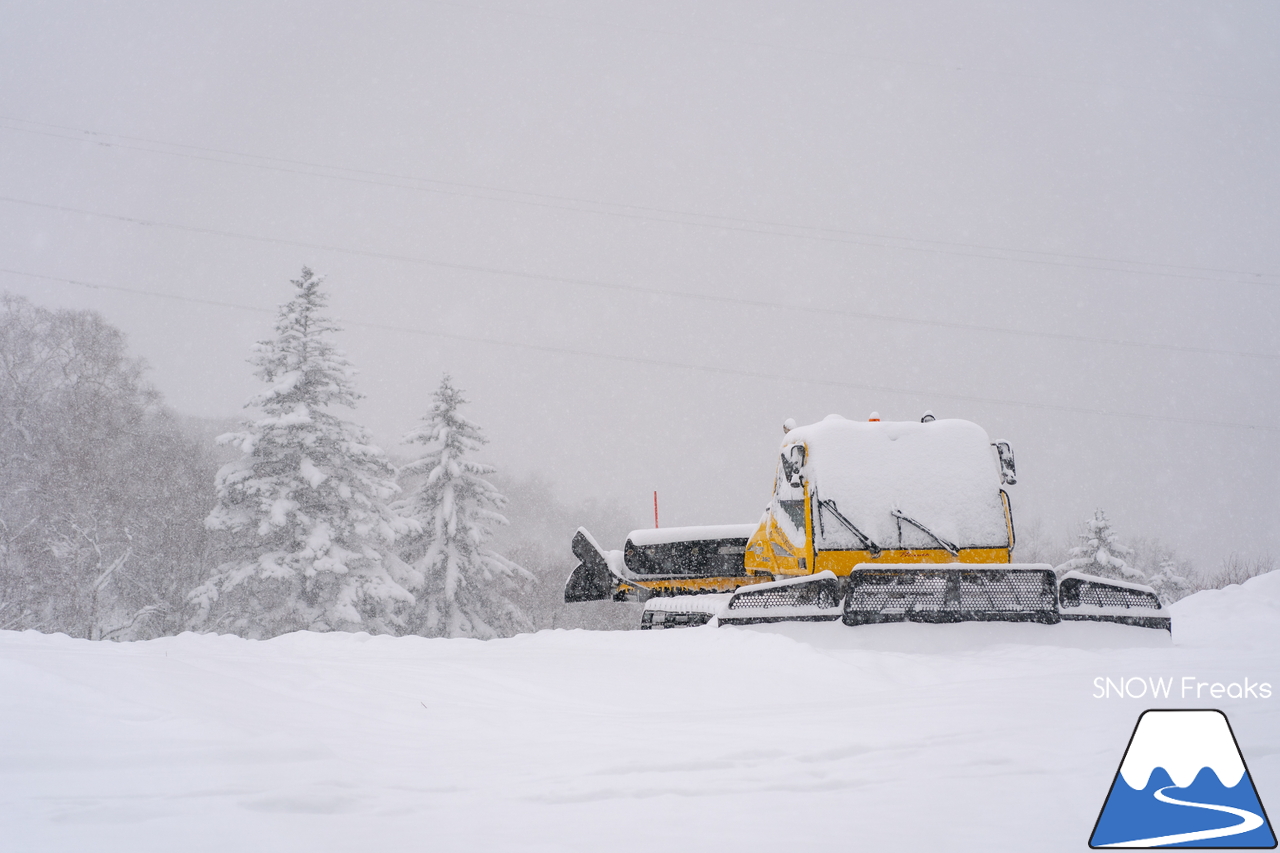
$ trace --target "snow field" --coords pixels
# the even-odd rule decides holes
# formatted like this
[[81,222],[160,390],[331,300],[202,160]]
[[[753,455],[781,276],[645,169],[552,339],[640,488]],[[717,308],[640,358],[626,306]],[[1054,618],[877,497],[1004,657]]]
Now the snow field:
[[1228,714],[1264,804],[1280,811],[1280,700],[1100,700],[1092,698],[1096,676],[1157,676],[1280,682],[1278,623],[1258,622],[1280,604],[1280,574],[1175,604],[1177,634],[1113,625],[878,625],[803,624],[645,632],[550,631],[490,642],[300,633],[262,642],[195,634],[138,643],[96,643],[33,633],[0,633],[0,818],[6,849],[52,851],[632,851],[677,847],[762,851],[849,847],[883,850],[1082,850],[1139,713],[1147,707],[1220,707]]

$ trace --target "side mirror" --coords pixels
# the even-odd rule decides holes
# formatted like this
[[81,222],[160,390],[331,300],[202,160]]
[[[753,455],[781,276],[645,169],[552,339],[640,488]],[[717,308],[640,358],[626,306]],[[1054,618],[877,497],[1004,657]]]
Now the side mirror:
[[1016,484],[1016,466],[1013,452],[1008,442],[1004,441],[997,441],[992,444],[996,451],[1000,466],[1002,484],[1009,485]]
[[784,470],[788,483],[793,487],[800,487],[803,481],[801,472],[805,462],[806,454],[804,445],[796,444],[786,449],[782,458]]

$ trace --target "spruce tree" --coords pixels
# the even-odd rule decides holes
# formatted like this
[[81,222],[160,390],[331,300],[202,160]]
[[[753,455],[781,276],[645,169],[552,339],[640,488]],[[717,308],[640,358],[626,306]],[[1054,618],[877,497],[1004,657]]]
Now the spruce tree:
[[404,435],[404,443],[427,445],[431,449],[401,469],[402,476],[421,480],[410,496],[394,508],[419,524],[421,532],[408,538],[401,557],[414,568],[416,600],[409,631],[427,636],[491,638],[530,629],[530,622],[514,600],[522,582],[532,580],[531,573],[488,547],[493,526],[509,523],[499,512],[507,499],[483,477],[496,469],[467,457],[488,442],[479,427],[461,415],[459,409],[468,402],[446,374],[433,397],[433,407],[420,426]]
[[206,519],[208,529],[225,532],[230,556],[210,580],[191,593],[200,609],[196,624],[212,624],[251,636],[271,636],[293,630],[366,630],[372,632],[399,632],[415,598],[406,588],[410,572],[393,550],[398,537],[416,532],[418,525],[393,513],[386,503],[398,494],[394,469],[362,428],[333,412],[336,407],[353,408],[361,397],[354,388],[352,365],[330,340],[337,329],[322,313],[327,301],[321,279],[306,268],[293,283],[294,295],[278,312],[273,339],[256,344],[250,361],[266,387],[245,405],[263,412],[241,432],[219,436],[218,443],[236,446],[244,455],[221,468],[216,477],[217,503]]
[[1071,558],[1057,569],[1062,572],[1073,570],[1100,577],[1143,583],[1146,576],[1139,570],[1129,565],[1124,558],[1132,553],[1131,549],[1119,542],[1104,511],[1098,508],[1091,519],[1085,521],[1083,530],[1079,536],[1081,544],[1070,550]]
[[1192,593],[1192,583],[1185,577],[1180,574],[1180,568],[1172,557],[1162,560],[1158,569],[1147,582],[1156,592],[1162,603],[1166,605],[1171,604]]

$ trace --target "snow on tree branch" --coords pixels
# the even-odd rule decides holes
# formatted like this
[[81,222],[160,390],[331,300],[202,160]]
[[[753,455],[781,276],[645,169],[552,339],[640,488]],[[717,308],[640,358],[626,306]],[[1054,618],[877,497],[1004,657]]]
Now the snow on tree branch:
[[1146,581],[1146,574],[1129,564],[1124,558],[1131,555],[1132,550],[1120,542],[1112,529],[1110,521],[1102,509],[1097,509],[1092,518],[1086,520],[1080,539],[1081,544],[1071,549],[1071,558],[1056,569],[1060,574],[1073,570],[1100,577],[1117,579],[1142,583]]
[[294,296],[278,311],[274,338],[255,344],[250,361],[266,388],[251,397],[246,407],[259,409],[262,414],[241,432],[220,436],[219,442],[240,448],[242,457],[222,467],[216,478],[217,503],[206,519],[207,528],[224,533],[234,558],[221,565],[214,577],[191,593],[200,610],[200,618],[248,635],[268,636],[293,630],[358,630],[399,633],[416,599],[408,589],[412,574],[392,549],[398,538],[419,532],[418,523],[391,512],[387,503],[399,493],[393,468],[362,427],[335,414],[334,407],[353,408],[361,397],[353,387],[354,368],[330,338],[339,330],[322,314],[326,301],[321,279],[306,268],[293,284]]
[[507,520],[499,511],[507,500],[485,477],[496,469],[468,457],[487,442],[480,428],[458,412],[467,401],[446,374],[433,397],[432,409],[419,426],[405,434],[404,443],[424,445],[430,449],[401,469],[401,477],[422,478],[410,497],[395,504],[395,509],[418,523],[420,532],[407,538],[402,556],[413,568],[413,588],[417,598],[409,630],[429,636],[461,636],[488,638],[530,629],[530,622],[513,598],[520,591],[522,582],[533,580],[530,572],[488,547],[494,525],[507,525]]

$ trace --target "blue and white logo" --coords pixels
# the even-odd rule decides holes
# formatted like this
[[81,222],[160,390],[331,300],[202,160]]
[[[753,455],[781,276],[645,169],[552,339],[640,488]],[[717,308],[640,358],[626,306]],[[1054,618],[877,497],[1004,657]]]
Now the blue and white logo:
[[1277,842],[1225,714],[1216,710],[1149,710],[1141,714],[1090,839],[1090,848],[1147,848],[1170,847],[1274,849]]

